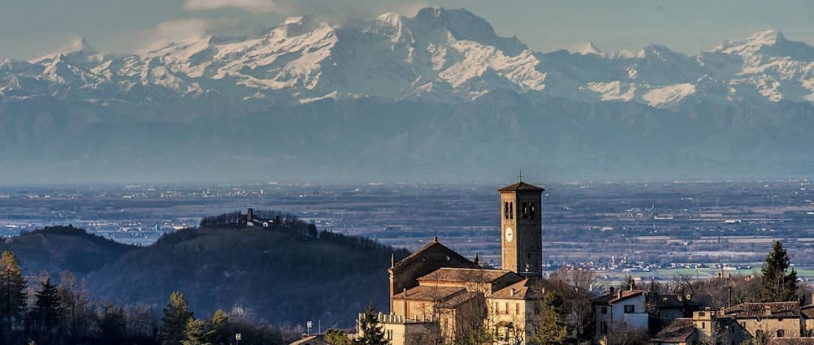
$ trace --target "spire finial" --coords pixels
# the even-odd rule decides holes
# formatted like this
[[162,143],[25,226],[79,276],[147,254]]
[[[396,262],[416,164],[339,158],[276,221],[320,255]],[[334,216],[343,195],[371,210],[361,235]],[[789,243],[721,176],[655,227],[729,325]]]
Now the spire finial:
[[474,261],[475,265],[479,265],[479,253],[476,252],[474,259]]
[[523,175],[522,174],[522,170],[520,170],[519,173],[518,179],[519,177],[519,182],[520,182],[524,181],[522,179]]
[[436,235],[433,240],[433,243],[438,243],[438,238]]

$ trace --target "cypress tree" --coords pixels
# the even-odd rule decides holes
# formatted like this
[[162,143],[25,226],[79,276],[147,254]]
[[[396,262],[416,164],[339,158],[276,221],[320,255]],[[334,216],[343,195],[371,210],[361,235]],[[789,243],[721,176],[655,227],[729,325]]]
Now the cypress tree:
[[167,305],[163,311],[161,334],[162,343],[168,345],[179,345],[185,338],[185,332],[189,321],[193,315],[189,310],[188,304],[183,294],[179,292],[173,292]]
[[4,339],[8,343],[12,333],[22,320],[24,315],[27,303],[26,282],[19,267],[16,257],[12,252],[5,250],[0,257],[0,309],[2,328]]
[[354,345],[386,345],[390,343],[385,338],[383,330],[378,321],[378,318],[374,311],[373,305],[372,304],[367,307],[362,318],[359,322],[359,328],[361,332],[361,336],[354,342]]
[[797,283],[797,273],[793,268],[787,274],[787,271],[790,266],[790,260],[780,241],[776,241],[773,246],[772,251],[766,256],[766,263],[762,268],[762,285],[763,283],[762,293],[764,301],[768,302],[781,301],[792,301],[796,300]]

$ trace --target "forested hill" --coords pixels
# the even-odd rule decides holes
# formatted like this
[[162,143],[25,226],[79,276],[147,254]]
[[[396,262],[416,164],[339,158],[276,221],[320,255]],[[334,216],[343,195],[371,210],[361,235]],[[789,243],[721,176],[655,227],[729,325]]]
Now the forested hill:
[[88,234],[85,230],[68,226],[57,226],[23,233],[16,237],[6,239],[2,246],[2,250],[9,250],[15,253],[20,261],[22,270],[28,275],[39,274],[46,272],[55,277],[62,271],[69,271],[81,277],[93,271],[99,270],[104,264],[115,262],[124,254],[137,248],[133,246],[123,244],[92,234]]
[[[116,301],[151,304],[161,308],[172,291],[182,291],[197,315],[207,315],[219,308],[227,310],[239,307],[259,319],[283,326],[303,324],[306,320],[321,321],[323,326],[352,326],[355,315],[371,302],[384,308],[388,303],[387,274],[391,253],[395,252],[397,260],[409,254],[406,250],[396,250],[372,240],[321,231],[293,216],[274,213],[278,220],[272,228],[251,227],[228,221],[232,214],[209,218],[198,228],[179,231],[164,236],[153,245],[146,247],[133,247],[110,243],[118,251],[85,248],[100,245],[90,239],[95,237],[78,230],[54,237],[58,232],[51,228],[13,238],[6,247],[17,253],[26,274],[33,274],[42,267],[85,270],[80,272],[91,295],[98,298],[110,298]],[[20,244],[37,241],[41,244],[24,246]],[[85,258],[89,252],[104,253]],[[96,266],[81,263],[96,260]]]

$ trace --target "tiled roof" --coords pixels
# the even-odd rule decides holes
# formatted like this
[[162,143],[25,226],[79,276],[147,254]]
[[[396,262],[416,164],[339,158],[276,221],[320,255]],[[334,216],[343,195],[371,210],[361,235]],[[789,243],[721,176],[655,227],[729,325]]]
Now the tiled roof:
[[466,288],[456,287],[444,287],[422,286],[418,286],[406,291],[406,299],[404,292],[398,293],[393,296],[393,299],[422,300],[420,301],[433,301],[440,302],[445,301],[458,294],[466,292]]
[[810,337],[792,338],[787,338],[774,338],[769,340],[768,345],[814,345],[814,338]]
[[682,308],[691,302],[684,299],[681,295],[675,294],[665,294],[658,296],[655,302],[657,308],[663,309],[676,308]]
[[633,297],[643,294],[645,292],[642,290],[626,290],[622,291],[620,296],[618,291],[594,298],[592,301],[595,304],[604,305],[608,305]]
[[534,281],[529,279],[525,279],[514,284],[508,286],[491,294],[489,298],[512,299],[526,299],[524,300],[542,299],[544,292],[540,286],[534,283]]
[[463,293],[457,294],[453,296],[445,301],[439,304],[439,308],[454,308],[473,299],[483,295],[477,292],[465,292]]
[[439,268],[431,273],[417,279],[419,281],[468,282],[485,283],[492,282],[508,274],[514,274],[513,272],[506,270],[482,269],[458,268]]
[[809,305],[801,308],[801,312],[805,318],[810,319],[814,319],[814,305]]
[[800,317],[800,306],[798,302],[769,302],[767,303],[744,303],[725,309],[725,313],[728,315],[733,315],[738,318],[755,318],[760,317],[764,318],[768,317],[772,318],[787,317]]
[[434,249],[438,249],[447,253],[445,254],[450,258],[454,257],[459,260],[463,262],[468,266],[472,268],[478,268],[479,266],[472,262],[468,259],[462,256],[453,250],[445,246],[438,242],[436,237],[436,239],[426,245],[420,249],[397,263],[395,263],[394,268],[400,267],[408,264],[416,260],[420,260],[425,252]]
[[318,334],[316,335],[304,336],[300,339],[289,344],[290,345],[317,345],[328,344],[328,343],[324,341],[324,335],[322,334]]
[[686,318],[679,318],[676,319],[663,329],[651,339],[651,342],[675,343],[684,342],[696,331],[692,319]]
[[513,184],[499,189],[498,191],[502,192],[519,191],[540,191],[541,193],[545,189],[537,186],[536,186],[523,182],[518,182]]

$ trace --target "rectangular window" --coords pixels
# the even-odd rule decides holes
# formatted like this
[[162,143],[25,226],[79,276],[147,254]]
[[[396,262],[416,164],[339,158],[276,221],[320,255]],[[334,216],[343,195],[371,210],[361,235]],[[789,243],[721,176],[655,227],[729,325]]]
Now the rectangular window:
[[600,324],[600,333],[603,334],[607,334],[608,330],[608,326],[607,322],[603,321]]
[[515,306],[516,306],[515,311],[515,313],[516,315],[520,315],[520,303],[516,303]]
[[507,301],[505,304],[505,314],[509,314],[509,304]]
[[600,310],[601,310],[601,314],[607,314],[607,312],[608,310],[606,306],[602,306]]
[[624,313],[635,313],[635,306],[633,305],[625,305],[624,308]]

